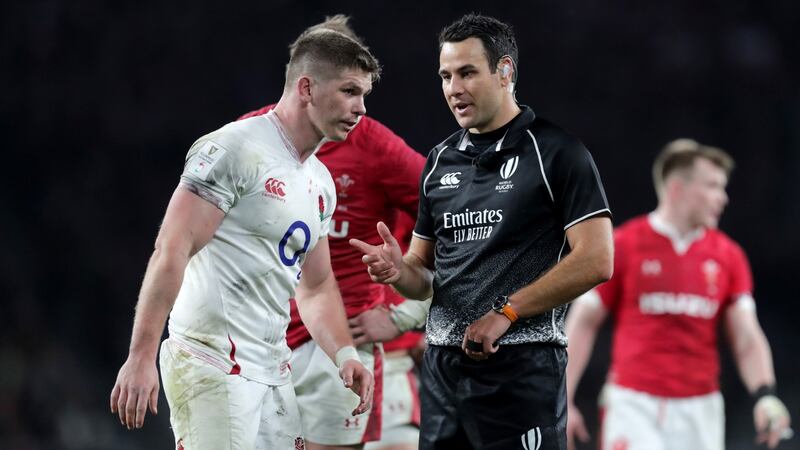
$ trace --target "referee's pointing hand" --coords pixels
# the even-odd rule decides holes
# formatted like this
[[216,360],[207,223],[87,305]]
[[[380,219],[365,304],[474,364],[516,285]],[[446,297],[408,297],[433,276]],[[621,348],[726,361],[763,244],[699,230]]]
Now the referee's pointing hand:
[[403,264],[402,253],[396,240],[386,225],[382,222],[378,222],[377,227],[377,231],[383,241],[383,245],[372,245],[357,239],[350,239],[349,244],[364,254],[362,260],[367,266],[371,279],[375,282],[386,284],[390,284],[396,282],[400,277],[400,269]]

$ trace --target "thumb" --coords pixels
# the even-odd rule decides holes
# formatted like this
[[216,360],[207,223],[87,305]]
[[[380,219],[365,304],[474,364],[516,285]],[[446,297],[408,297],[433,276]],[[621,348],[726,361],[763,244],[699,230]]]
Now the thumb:
[[396,240],[387,226],[382,222],[378,222],[377,227],[378,232],[385,244],[392,246],[396,246],[398,245]]
[[353,383],[353,369],[351,365],[345,364],[340,371],[340,376],[342,380],[345,387],[350,388]]

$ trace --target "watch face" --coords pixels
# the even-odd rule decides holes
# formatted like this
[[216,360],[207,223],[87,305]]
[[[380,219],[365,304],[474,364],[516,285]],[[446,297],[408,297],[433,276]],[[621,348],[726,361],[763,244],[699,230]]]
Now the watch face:
[[503,308],[508,302],[508,300],[506,296],[500,296],[495,299],[493,304],[492,307],[495,311],[501,312]]

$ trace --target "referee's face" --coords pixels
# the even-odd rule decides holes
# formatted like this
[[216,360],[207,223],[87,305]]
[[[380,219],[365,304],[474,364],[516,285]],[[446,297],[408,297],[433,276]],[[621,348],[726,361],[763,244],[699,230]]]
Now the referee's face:
[[500,120],[500,110],[505,90],[502,85],[499,71],[491,71],[482,41],[474,37],[458,42],[445,42],[441,49],[439,74],[442,80],[442,87],[445,98],[460,127],[479,133],[487,132],[500,127],[504,123],[494,123]]

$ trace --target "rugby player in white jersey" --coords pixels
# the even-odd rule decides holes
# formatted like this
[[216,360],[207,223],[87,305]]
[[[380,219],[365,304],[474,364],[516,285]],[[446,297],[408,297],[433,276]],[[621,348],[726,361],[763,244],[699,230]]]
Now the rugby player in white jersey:
[[315,341],[337,365],[344,385],[360,395],[353,416],[370,409],[374,377],[360,362],[347,326],[341,299],[331,268],[327,235],[336,200],[335,187],[328,171],[313,154],[323,138],[342,141],[366,112],[364,101],[380,71],[377,61],[358,41],[333,30],[317,30],[300,37],[292,49],[283,94],[275,110],[266,115],[232,123],[197,140],[188,153],[181,181],[169,204],[144,279],[137,306],[128,358],[121,368],[110,398],[111,409],[129,429],[142,427],[147,407],[155,414],[159,387],[155,358],[165,321],[169,313],[169,338],[161,345],[160,360],[165,392],[171,410],[170,419],[177,449],[268,449],[305,448],[289,368],[290,351],[284,339],[289,318],[289,298],[296,298],[301,316]]

